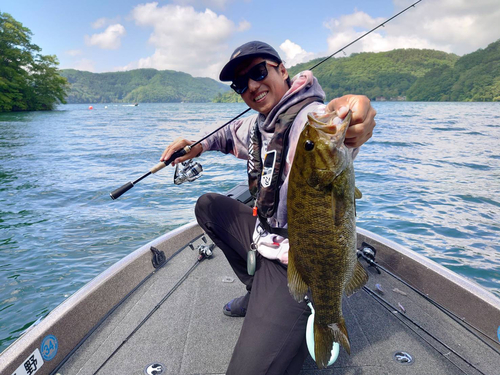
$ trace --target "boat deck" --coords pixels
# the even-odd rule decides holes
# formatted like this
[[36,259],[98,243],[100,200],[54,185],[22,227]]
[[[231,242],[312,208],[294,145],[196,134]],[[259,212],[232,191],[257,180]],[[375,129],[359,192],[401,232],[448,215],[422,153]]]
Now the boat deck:
[[[139,287],[97,328],[58,371],[61,375],[112,374],[144,374],[146,366],[158,362],[165,366],[165,374],[224,374],[244,318],[233,318],[223,315],[222,308],[227,301],[246,292],[244,287],[235,276],[221,251],[216,248],[212,257],[197,263],[197,252],[190,249],[187,245]],[[499,344],[487,339],[488,346],[456,322],[409,288],[385,273],[378,274],[373,267],[365,267],[371,276],[366,288],[344,300],[343,308],[351,343],[350,357],[341,347],[338,360],[330,368],[320,371],[309,356],[300,374],[497,374],[500,366]],[[400,364],[394,358],[394,354],[401,351],[409,353],[415,361],[410,364]],[[415,321],[423,328],[448,345],[444,346],[404,318],[405,315]],[[136,328],[167,295],[166,299],[141,327]],[[204,243],[197,233],[192,240],[195,247]],[[480,372],[464,362],[452,350],[469,360]],[[393,306],[388,306],[376,296],[384,299]],[[377,291],[376,284],[380,285],[384,292]],[[135,330],[134,334],[124,343],[122,342]]]

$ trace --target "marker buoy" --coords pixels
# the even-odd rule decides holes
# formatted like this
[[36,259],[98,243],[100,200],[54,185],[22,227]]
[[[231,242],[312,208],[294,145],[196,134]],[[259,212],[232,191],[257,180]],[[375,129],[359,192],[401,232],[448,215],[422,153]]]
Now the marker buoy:
[[87,109],[92,110],[93,108],[93,106],[89,106],[89,108]]

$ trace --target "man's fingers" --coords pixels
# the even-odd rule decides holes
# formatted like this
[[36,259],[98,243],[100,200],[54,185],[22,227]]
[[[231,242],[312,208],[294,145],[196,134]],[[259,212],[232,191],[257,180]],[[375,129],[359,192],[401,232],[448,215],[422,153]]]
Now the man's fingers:
[[360,137],[350,138],[346,138],[344,144],[349,148],[355,148],[359,147],[372,137],[373,133],[374,132],[370,132],[365,134]]
[[363,135],[364,131],[364,125],[362,124],[355,124],[349,126],[346,132],[346,137],[345,135],[346,140],[359,137]]
[[[185,146],[190,145],[194,143],[194,141],[190,141],[185,139],[179,138],[166,148],[161,157],[159,161],[165,161],[169,159],[176,151],[182,150]],[[196,157],[202,153],[203,149],[201,144],[198,144],[192,148],[188,153],[180,157],[179,157],[172,161],[171,165],[174,166],[179,163]]]
[[327,105],[325,110],[327,113],[334,112],[336,109],[346,105],[348,105],[347,99],[346,101],[344,97],[340,97],[342,98],[336,98],[330,101]]
[[191,143],[185,139],[181,138],[177,138],[173,143],[166,147],[166,149],[164,150],[160,159],[160,161],[165,161],[169,159],[175,151],[179,150],[185,147],[187,145]]
[[345,145],[349,147],[359,147],[371,137],[376,124],[374,119],[376,114],[375,110],[371,105],[369,98],[363,95],[346,95],[339,98],[336,98],[329,102],[326,107],[326,112],[330,112],[337,111],[340,118],[344,118],[350,108],[352,115],[350,125],[346,133]]
[[346,106],[341,106],[337,112],[337,115],[342,119],[344,119],[348,112],[349,112],[349,108]]

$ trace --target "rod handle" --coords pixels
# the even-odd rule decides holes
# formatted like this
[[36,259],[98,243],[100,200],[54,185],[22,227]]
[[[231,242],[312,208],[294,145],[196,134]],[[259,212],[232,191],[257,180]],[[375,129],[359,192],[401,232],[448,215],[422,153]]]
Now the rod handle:
[[159,163],[155,165],[155,166],[150,169],[150,172],[154,174],[155,173],[160,170],[164,168],[167,164],[164,163],[166,162],[159,162]]
[[175,152],[174,152],[168,160],[161,162],[157,164],[152,168],[151,167],[150,172],[154,174],[168,165],[177,158],[183,156],[191,150],[191,146],[187,146],[185,147]]
[[135,185],[131,182],[129,182],[127,183],[121,187],[111,192],[110,195],[113,200],[117,199],[119,197],[127,191],[131,189]]
[[[174,152],[169,159],[168,159],[163,162],[165,166],[169,165],[172,162],[177,158],[183,156],[189,152],[190,152],[191,148],[192,147],[188,145],[183,148]],[[155,166],[156,167],[159,165]]]

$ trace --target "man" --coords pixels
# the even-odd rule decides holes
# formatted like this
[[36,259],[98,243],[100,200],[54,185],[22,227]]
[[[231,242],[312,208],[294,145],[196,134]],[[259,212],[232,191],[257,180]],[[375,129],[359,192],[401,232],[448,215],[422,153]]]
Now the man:
[[[325,107],[322,103],[324,99],[324,92],[310,71],[301,72],[291,81],[278,53],[266,43],[254,41],[238,47],[220,73],[221,81],[232,81],[231,87],[240,95],[247,105],[259,113],[240,120],[236,120],[196,146],[186,155],[175,160],[175,164],[194,157],[205,151],[218,150],[248,160],[249,187],[256,200],[256,205],[253,209],[225,196],[217,194],[206,194],[199,198],[195,208],[196,216],[199,224],[224,253],[237,276],[246,286],[248,293],[229,302],[223,308],[224,314],[235,317],[246,316],[226,374],[295,374],[299,372],[307,355],[305,332],[309,309],[305,303],[298,303],[289,295],[287,283],[288,241],[284,229],[287,225],[286,199],[289,173],[299,135],[307,119],[307,112],[337,110],[340,116],[344,117],[350,109],[353,113],[351,124],[347,132],[345,144],[356,153],[359,146],[369,139],[375,126],[374,118],[376,113],[365,96],[347,95],[333,100]],[[167,160],[175,151],[195,142],[180,138],[166,148],[160,160]],[[258,251],[255,274],[247,273],[247,255],[252,248]]]

